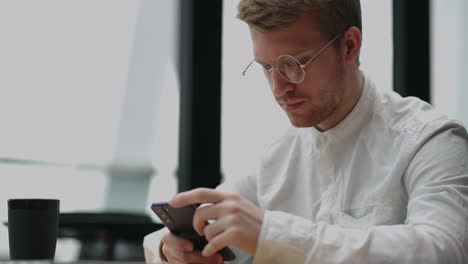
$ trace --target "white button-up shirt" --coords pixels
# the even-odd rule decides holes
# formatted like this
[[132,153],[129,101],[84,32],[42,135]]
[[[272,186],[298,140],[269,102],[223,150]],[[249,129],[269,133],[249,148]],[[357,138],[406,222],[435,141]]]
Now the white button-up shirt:
[[[237,263],[443,263],[468,263],[468,136],[465,129],[458,123],[438,113],[428,104],[415,98],[402,98],[394,92],[379,91],[367,76],[360,100],[351,113],[337,126],[323,133],[314,128],[290,128],[285,136],[272,144],[255,173],[232,183],[223,184],[219,189],[237,192],[266,210],[255,256],[250,256],[236,249]],[[147,262],[159,262],[158,245],[164,230],[146,236],[144,245]]]

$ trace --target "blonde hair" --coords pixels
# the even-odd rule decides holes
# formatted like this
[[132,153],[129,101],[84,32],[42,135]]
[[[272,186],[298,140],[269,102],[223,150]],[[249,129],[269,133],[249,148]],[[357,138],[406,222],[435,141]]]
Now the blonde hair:
[[286,27],[296,21],[299,15],[304,12],[314,14],[318,19],[320,32],[329,39],[331,39],[351,26],[356,26],[362,33],[362,26],[360,0],[241,0],[238,5],[238,13],[237,17],[251,26],[262,31],[275,31]]

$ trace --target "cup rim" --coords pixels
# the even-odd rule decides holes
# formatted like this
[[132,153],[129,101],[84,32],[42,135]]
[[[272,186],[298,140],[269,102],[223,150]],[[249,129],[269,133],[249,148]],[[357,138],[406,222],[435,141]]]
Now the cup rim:
[[32,198],[33,199],[27,198],[15,198],[13,199],[8,199],[8,209],[13,210],[57,210],[58,212],[59,208],[60,200],[56,199],[52,199]]

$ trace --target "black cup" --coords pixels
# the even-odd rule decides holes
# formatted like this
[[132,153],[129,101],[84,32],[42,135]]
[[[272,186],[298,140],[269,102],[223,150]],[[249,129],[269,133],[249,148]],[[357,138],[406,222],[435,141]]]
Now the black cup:
[[8,220],[9,242],[9,250],[11,260],[54,260],[56,245],[58,231],[59,215],[59,200],[49,199],[10,199],[8,202]]

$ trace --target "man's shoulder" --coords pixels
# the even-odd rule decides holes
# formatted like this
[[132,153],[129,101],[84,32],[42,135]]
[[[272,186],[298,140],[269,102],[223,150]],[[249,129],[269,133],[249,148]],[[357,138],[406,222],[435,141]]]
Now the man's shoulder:
[[392,135],[402,136],[408,146],[416,146],[424,143],[435,135],[447,130],[451,130],[455,129],[461,131],[465,131],[463,124],[457,120],[451,119],[447,116],[441,113],[430,104],[415,97],[403,97],[392,91],[377,92],[374,108],[374,120],[380,120],[388,130],[392,131]]
[[461,125],[457,121],[449,119],[448,117],[440,112],[430,104],[416,97],[403,97],[393,91],[381,91],[377,93],[374,108],[374,114],[379,118],[390,128],[395,131],[405,133],[415,133],[420,134],[432,130],[436,130],[448,125]]

